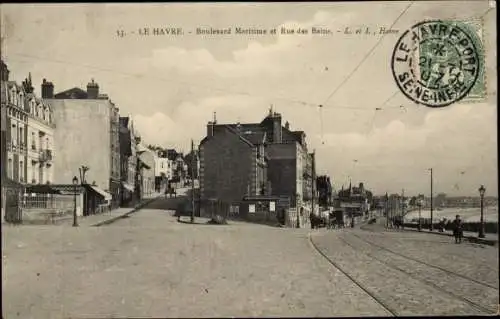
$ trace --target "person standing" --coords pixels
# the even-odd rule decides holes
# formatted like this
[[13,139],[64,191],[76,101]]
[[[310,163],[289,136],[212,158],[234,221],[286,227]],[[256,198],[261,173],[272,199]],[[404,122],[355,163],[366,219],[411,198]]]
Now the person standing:
[[461,218],[460,220],[460,215],[456,215],[456,217],[453,223],[453,230],[455,239],[455,243],[461,243],[463,235],[463,224]]

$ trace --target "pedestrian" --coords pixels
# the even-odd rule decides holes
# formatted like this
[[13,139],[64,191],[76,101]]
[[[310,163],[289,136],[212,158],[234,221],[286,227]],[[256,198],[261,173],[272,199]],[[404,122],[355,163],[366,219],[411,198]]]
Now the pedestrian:
[[453,231],[455,239],[455,243],[461,243],[463,235],[463,224],[461,218],[460,220],[460,215],[456,215],[456,217],[453,223]]

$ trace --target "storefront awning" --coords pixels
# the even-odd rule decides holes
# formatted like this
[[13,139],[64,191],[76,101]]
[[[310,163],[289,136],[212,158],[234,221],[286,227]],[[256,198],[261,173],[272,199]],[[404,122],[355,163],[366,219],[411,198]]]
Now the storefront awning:
[[104,197],[105,200],[110,200],[112,199],[112,195],[109,193],[103,190],[96,186],[92,185],[90,185],[91,188]]
[[128,191],[130,192],[134,192],[134,186],[131,185],[127,183],[122,183],[123,187]]

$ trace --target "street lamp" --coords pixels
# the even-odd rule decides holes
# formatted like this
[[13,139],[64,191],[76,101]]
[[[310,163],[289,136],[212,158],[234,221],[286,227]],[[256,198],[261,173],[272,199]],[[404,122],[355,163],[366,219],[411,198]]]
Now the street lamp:
[[77,216],[77,192],[78,178],[75,176],[74,175],[72,182],[73,182],[74,190],[74,201],[73,220],[73,227],[78,227]]
[[482,184],[479,189],[480,197],[480,226],[478,238],[485,238],[485,233],[484,214],[484,209],[483,211],[484,204],[484,200],[485,188]]
[[433,168],[429,168],[430,174],[430,231],[433,231]]
[[418,220],[418,230],[421,231],[421,209],[423,202],[423,196],[421,195],[419,195],[419,197],[417,201],[418,209],[419,207]]

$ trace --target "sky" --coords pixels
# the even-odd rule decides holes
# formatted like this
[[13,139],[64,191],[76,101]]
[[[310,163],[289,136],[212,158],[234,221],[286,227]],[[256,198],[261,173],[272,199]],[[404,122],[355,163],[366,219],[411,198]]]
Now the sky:
[[[290,123],[291,129],[306,131],[308,148],[316,153],[318,174],[329,174],[336,188],[361,182],[376,194],[399,193],[404,189],[406,194],[430,194],[430,171],[432,166],[434,193],[443,192],[449,195],[477,195],[478,186],[484,184],[490,196],[498,193],[496,111],[496,7],[488,1],[479,1],[322,3],[180,4],[1,4],[2,58],[11,70],[11,79],[21,82],[31,71],[36,93],[40,94],[40,84],[44,78],[54,83],[56,93],[74,87],[84,88],[92,78],[99,84],[101,92],[109,95],[119,108],[122,116],[131,115],[145,143],[189,151],[191,138],[197,145],[206,134],[206,126],[215,111],[218,123],[261,122],[271,106]],[[471,101],[466,100],[438,109],[415,104],[398,90],[390,68],[392,52],[399,36],[413,25],[427,19],[445,19],[476,20],[481,18],[487,85],[487,92],[482,99]],[[183,35],[141,36],[137,30],[146,28],[182,28]],[[235,27],[266,29],[278,28],[278,35],[235,35]],[[345,34],[345,29],[368,28],[373,31],[383,28],[397,31],[383,35]],[[196,35],[196,28],[234,28],[231,35]],[[280,34],[281,27],[310,30],[308,34]],[[330,28],[330,35],[312,35],[311,27]]]

